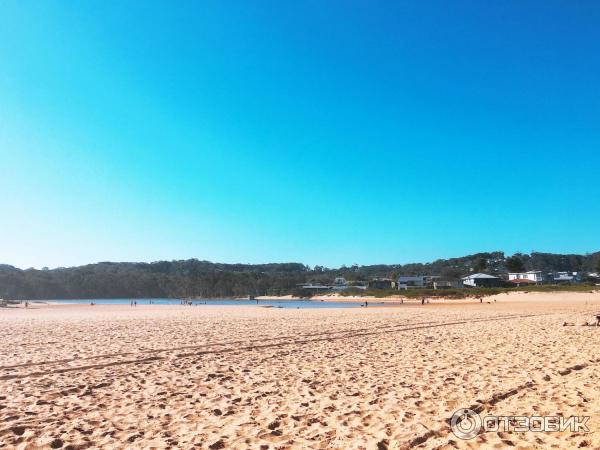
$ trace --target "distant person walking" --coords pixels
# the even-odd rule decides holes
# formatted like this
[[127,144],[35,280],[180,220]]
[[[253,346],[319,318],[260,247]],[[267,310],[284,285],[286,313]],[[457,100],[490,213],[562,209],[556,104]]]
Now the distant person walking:
[[369,301],[365,300],[365,307],[368,307],[368,302]]
[[422,297],[421,302],[422,305],[426,304],[425,303],[425,297]]
[[138,306],[137,305],[137,301],[135,299],[134,301],[134,307]]
[[29,305],[29,302],[27,301],[25,301],[25,308],[27,309]]

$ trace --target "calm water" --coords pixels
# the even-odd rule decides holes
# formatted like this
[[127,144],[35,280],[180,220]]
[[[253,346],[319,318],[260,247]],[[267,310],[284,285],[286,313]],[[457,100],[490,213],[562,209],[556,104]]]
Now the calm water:
[[[346,302],[324,302],[317,300],[258,300],[244,300],[222,299],[204,299],[193,301],[193,307],[200,307],[208,305],[259,306],[269,306],[283,308],[303,309],[316,308],[357,308],[361,307],[362,303]],[[105,305],[129,305],[132,299],[75,299],[73,300],[44,300],[45,302],[50,303],[79,304],[90,304],[91,301],[98,305],[104,304]],[[138,305],[147,305],[151,303],[157,305],[179,305],[181,300],[175,299],[136,299]],[[379,302],[369,302],[369,305],[375,305]]]

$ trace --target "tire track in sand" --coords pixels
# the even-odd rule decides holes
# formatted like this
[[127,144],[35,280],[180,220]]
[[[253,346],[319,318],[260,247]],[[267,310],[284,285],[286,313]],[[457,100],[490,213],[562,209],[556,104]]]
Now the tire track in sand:
[[[441,327],[481,322],[486,322],[543,316],[550,313],[542,314],[517,314],[508,316],[487,318],[458,320],[450,322],[432,323],[415,326],[396,326],[391,329],[368,331],[368,328],[364,328],[359,331],[350,331],[338,332],[339,336],[315,334],[319,337],[288,341],[236,347],[175,354],[175,358],[182,358],[206,355],[259,350],[327,341],[333,341],[389,333],[402,332],[423,329],[431,329]],[[151,357],[140,358],[79,366],[65,367],[53,370],[38,371],[21,374],[10,374],[0,376],[0,381],[38,377],[53,374],[58,374],[110,367],[119,365],[138,364],[143,364],[166,360],[169,356],[149,356]],[[199,348],[206,347],[206,345],[190,346],[155,351],[171,352],[193,348]],[[93,359],[93,357],[70,360],[67,362],[79,361]],[[271,340],[280,340],[285,338],[271,338]],[[125,356],[129,354],[115,354],[119,356]],[[62,362],[53,362],[49,364],[57,364]]]

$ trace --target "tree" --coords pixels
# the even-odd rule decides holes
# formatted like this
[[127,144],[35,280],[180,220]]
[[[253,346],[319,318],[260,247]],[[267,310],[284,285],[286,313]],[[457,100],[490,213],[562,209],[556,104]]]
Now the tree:
[[509,272],[517,273],[524,272],[525,268],[524,263],[521,257],[517,254],[516,254],[508,258],[507,257],[505,264]]
[[572,270],[590,272],[600,272],[600,252],[584,255],[566,255],[535,252],[531,255],[516,253],[506,259],[502,252],[479,253],[458,258],[442,259],[427,263],[358,266],[335,268],[317,266],[312,269],[300,263],[240,264],[213,263],[196,259],[147,263],[118,263],[104,262],[78,267],[43,270],[22,270],[9,265],[0,264],[0,298],[29,299],[136,298],[201,296],[209,298],[223,296],[245,296],[266,293],[289,294],[297,291],[301,283],[312,282],[328,285],[337,277],[346,277],[350,282],[390,276],[395,279],[400,275],[441,275],[446,278],[456,279],[469,273],[472,269],[494,271],[505,266],[512,272],[521,272],[525,270],[560,271]]
[[451,267],[447,267],[443,269],[442,270],[440,274],[443,278],[450,279],[457,279],[462,277],[462,272],[459,268]]
[[479,258],[476,262],[473,269],[475,273],[476,272],[482,272],[486,270],[487,266],[487,261],[483,258]]

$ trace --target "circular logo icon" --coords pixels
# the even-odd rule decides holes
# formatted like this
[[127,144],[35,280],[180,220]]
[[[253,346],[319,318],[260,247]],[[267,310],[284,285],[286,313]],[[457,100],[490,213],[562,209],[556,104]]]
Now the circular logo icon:
[[480,432],[482,425],[482,421],[480,416],[474,411],[470,409],[460,409],[455,411],[451,419],[451,429],[455,436],[461,439],[466,440],[473,439]]

